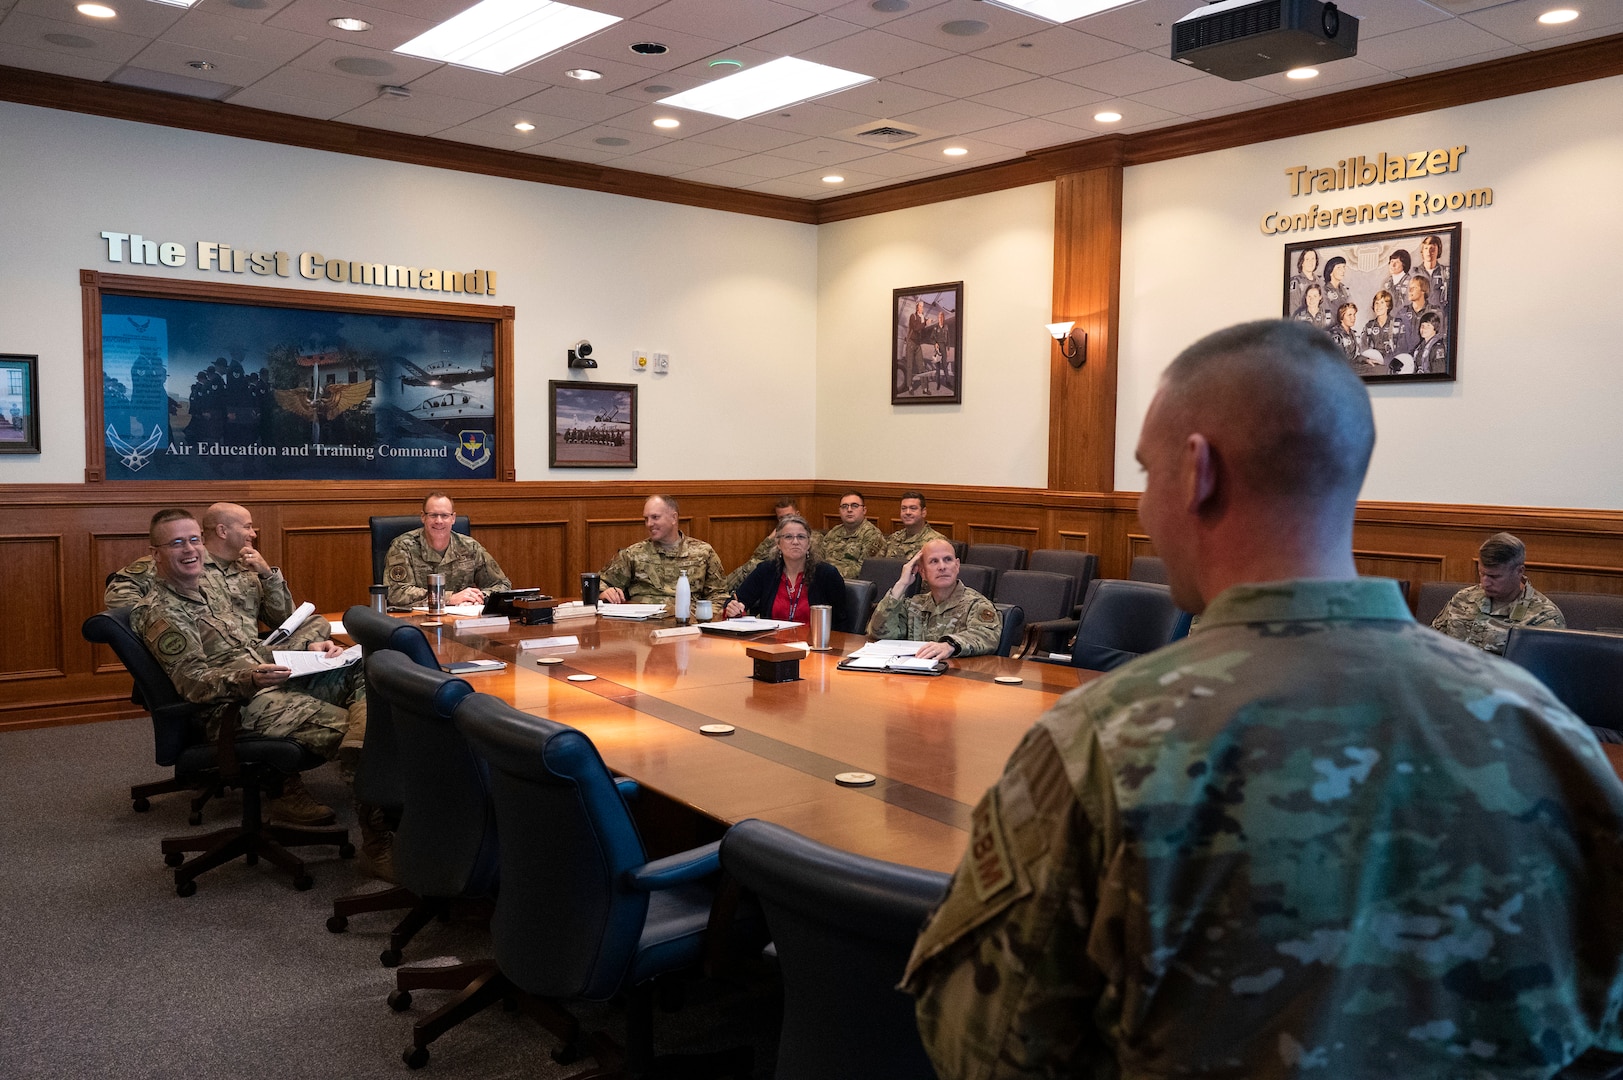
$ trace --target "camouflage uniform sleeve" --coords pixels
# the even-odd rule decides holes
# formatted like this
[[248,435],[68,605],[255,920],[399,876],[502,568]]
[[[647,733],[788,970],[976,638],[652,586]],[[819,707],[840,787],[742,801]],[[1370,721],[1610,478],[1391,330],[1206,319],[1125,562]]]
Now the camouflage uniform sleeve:
[[312,614],[288,640],[286,644],[275,647],[287,651],[299,651],[306,650],[314,643],[331,639],[332,635],[332,625],[322,616]]
[[871,530],[864,545],[862,553],[863,559],[880,556],[885,546],[885,538],[878,528],[870,522],[865,522]]
[[635,577],[635,562],[629,547],[621,549],[611,561],[600,573],[601,585],[627,590]]
[[879,600],[867,628],[867,634],[870,640],[890,639],[895,640],[908,640],[908,604],[905,598],[899,599],[887,592]]
[[508,591],[513,587],[511,581],[493,557],[482,545],[478,545],[479,564],[475,576],[475,585],[485,592]]
[[292,614],[294,609],[290,590],[279,568],[274,568],[270,576],[258,579],[261,593],[260,618],[268,626],[273,627],[278,626]]
[[426,599],[427,595],[426,584],[417,583],[404,534],[393,541],[387,554],[383,578],[388,587],[387,604],[398,607],[409,607]]
[[722,594],[734,593],[741,582],[762,562],[773,554],[776,549],[774,532],[770,533],[759,543],[745,563],[724,577],[722,581]]
[[945,639],[959,645],[959,655],[969,656],[990,655],[997,651],[1002,629],[1002,616],[991,602],[982,596],[977,595],[972,599],[964,618],[964,628],[945,635]]
[[1061,756],[1048,730],[1039,726],[1028,733],[999,778],[973,811],[968,848],[945,897],[917,940],[901,986],[915,996],[919,1032],[942,1080],[1004,1080],[1010,1078],[1096,1075],[1093,1065],[1109,1058],[1093,1024],[1093,1012],[1107,985],[1106,975],[1089,958],[1103,845],[1072,791]]
[[716,601],[725,600],[730,594],[732,590],[728,585],[719,556],[712,547],[709,552],[705,565],[704,578],[703,582],[693,589],[692,595],[695,599],[706,598]]
[[109,610],[131,607],[150,591],[153,574],[151,559],[144,558],[115,572],[107,584],[104,593],[104,607]]
[[1535,604],[1524,624],[1530,627],[1565,628],[1566,624],[1564,616],[1557,606],[1546,597],[1540,594],[1539,602]]
[[132,615],[132,627],[164,670],[182,697],[194,703],[207,704],[248,699],[255,691],[251,668],[212,666],[206,660],[201,639],[195,626],[186,620],[173,617],[159,607],[141,604]]

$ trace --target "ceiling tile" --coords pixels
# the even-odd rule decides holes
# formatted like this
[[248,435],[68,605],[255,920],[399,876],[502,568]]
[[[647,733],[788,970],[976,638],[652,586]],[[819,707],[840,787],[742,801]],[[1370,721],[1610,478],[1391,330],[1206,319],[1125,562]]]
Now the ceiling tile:
[[265,90],[256,85],[239,90],[228,99],[232,104],[274,112],[325,120],[331,120],[351,107],[350,103],[320,101],[313,98],[297,97]]
[[840,19],[867,26],[879,26],[896,20],[917,12],[946,3],[948,0],[912,0],[903,10],[892,12],[883,12],[875,10],[872,5],[872,0],[851,0],[824,12]]
[[1324,64],[1318,68],[1320,75],[1310,80],[1293,80],[1280,73],[1251,80],[1245,85],[1258,87],[1281,95],[1298,99],[1312,97],[1343,88],[1350,88],[1350,84],[1368,85],[1371,80],[1389,80],[1393,77],[1383,70],[1354,57]]
[[[497,108],[476,117],[461,125],[462,129],[502,134],[516,139],[525,145],[551,140],[581,129],[586,125],[578,121],[550,116],[526,110],[513,108]],[[535,130],[528,132],[519,132],[512,126],[520,122],[533,124]]]
[[1032,80],[1030,73],[1007,67],[966,55],[955,57],[897,75],[893,81],[957,97],[970,96],[990,91],[1001,87]]
[[1033,117],[1085,105],[1107,96],[1101,92],[1051,78],[1041,78],[988,92],[974,97],[973,101]]
[[[652,72],[647,68],[606,58],[578,54],[572,50],[562,50],[498,77],[529,82],[569,87],[592,93],[612,93],[621,89],[657,81],[666,81],[662,73]],[[603,78],[583,82],[570,77],[566,72],[577,68],[585,68],[599,72]]]
[[345,115],[346,120],[356,115],[394,115],[436,124],[436,130],[465,123],[490,111],[488,106],[481,103],[423,93],[415,93],[409,98],[401,98],[390,95],[381,95]]
[[[953,138],[911,145],[894,150],[892,154],[926,162],[934,168],[952,171],[1024,156],[1022,150],[986,141],[971,138]],[[970,150],[970,154],[960,157],[947,158],[942,152],[947,146],[960,146]]]
[[1427,0],[1347,0],[1339,6],[1360,19],[1359,35],[1360,45],[1371,38],[1450,20],[1450,14]]
[[[197,47],[160,40],[143,50],[129,62],[134,66],[236,87],[243,87],[253,84],[279,67],[275,61],[252,59]],[[212,64],[211,70],[197,70],[187,66],[193,62]]]
[[[1044,119],[1098,134],[1110,134],[1136,125],[1180,119],[1180,115],[1126,98],[1108,98],[1084,107],[1053,114]],[[1094,114],[1111,110],[1122,115],[1123,120],[1113,123],[1102,123],[1093,119]]]
[[674,176],[691,170],[691,165],[662,159],[653,155],[657,154],[657,149],[622,159],[614,163],[616,167],[653,175]]
[[[400,85],[420,77],[441,66],[437,62],[406,56],[388,51],[359,47],[354,42],[325,39],[290,62],[290,66],[359,80],[371,84],[374,89],[381,84]],[[351,71],[342,65],[357,65]]]
[[638,154],[626,167],[639,168],[637,162],[652,160],[675,166],[672,172],[685,171],[695,168],[713,166],[745,156],[742,152],[694,142],[690,140],[679,140],[662,144]]
[[1548,0],[1518,0],[1465,15],[1464,20],[1515,44],[1537,47],[1558,38],[1565,38],[1579,30],[1594,34],[1623,24],[1623,2],[1592,2],[1579,5],[1580,18],[1571,23],[1554,26],[1541,25],[1537,20],[1541,14],[1557,5]]
[[[1002,42],[1030,35],[1033,27],[1031,17],[978,0],[947,0],[923,11],[904,13],[903,17],[884,25],[886,33],[959,53],[966,53],[987,48]],[[984,29],[972,34],[953,34],[943,28],[949,25],[956,25],[968,29],[980,24]]]
[[862,145],[847,141],[822,138],[815,138],[779,148],[773,155],[816,165],[829,165],[872,158],[883,152],[881,148]]
[[378,93],[378,83],[327,71],[315,71],[290,66],[281,68],[255,83],[251,89],[267,94],[315,101],[336,106],[340,112],[374,99]]
[[132,35],[159,35],[180,20],[186,13],[186,9],[138,0],[110,0],[109,5],[117,3],[118,16],[112,19],[96,19],[79,13],[75,8],[76,0],[19,0],[14,11],[61,23]]
[[744,122],[735,122],[725,126],[693,135],[692,140],[707,144],[736,149],[750,153],[766,151],[803,141],[805,136],[797,132],[778,130]]
[[975,138],[1003,146],[1027,151],[1062,145],[1093,137],[1097,132],[1057,123],[1047,118],[1029,118],[1017,122],[981,130],[974,133]]
[[1583,24],[1583,19],[1563,27],[1570,32],[1555,38],[1539,40],[1533,47],[1539,49],[1556,47],[1602,36],[1608,36],[1618,32],[1623,26],[1615,23],[1607,26],[1593,27],[1574,31],[1573,27]]
[[[265,25],[316,37],[351,43],[362,47],[390,51],[432,28],[437,20],[412,17],[380,8],[345,2],[341,13],[335,9],[334,0],[295,0],[265,21]],[[327,20],[341,15],[373,23],[373,29],[362,32],[343,31],[329,25]]]
[[1086,34],[1067,26],[1054,26],[1036,33],[979,50],[973,54],[980,58],[1040,75],[1052,75],[1117,57],[1134,51],[1130,46]]
[[1140,52],[1060,74],[1057,78],[1109,94],[1125,96],[1160,87],[1201,78],[1217,80],[1194,69],[1159,56]]
[[433,136],[446,125],[439,121],[412,116],[392,108],[393,101],[387,103],[376,100],[341,115],[338,119],[342,122],[422,137]]
[[1131,4],[1066,24],[1088,34],[1114,41],[1142,50],[1156,50],[1164,56],[1170,49],[1172,23],[1202,6],[1199,0],[1141,0]]
[[616,96],[592,94],[563,87],[550,87],[512,103],[512,107],[538,111],[542,114],[590,123],[599,123],[639,108],[637,103]]
[[[637,21],[626,21],[609,27],[594,36],[572,46],[569,51],[582,56],[597,56],[656,71],[675,69],[702,58],[712,56],[734,42],[690,34]],[[630,51],[630,45],[642,42],[656,42],[668,46],[669,52],[656,56],[644,56]]]
[[139,35],[121,33],[100,27],[43,18],[15,9],[0,24],[0,41],[29,49],[92,60],[117,63],[125,63],[147,45],[148,39]]
[[1499,49],[1508,44],[1505,40],[1463,20],[1453,19],[1413,32],[1401,32],[1359,42],[1358,57],[1380,68],[1395,72],[1408,72],[1423,67],[1434,70],[1438,63],[1453,64],[1465,58]]
[[867,30],[862,32],[807,51],[801,55],[803,59],[879,78],[883,78],[949,58],[955,55],[947,50],[887,34],[877,30]]
[[748,41],[750,48],[777,55],[792,55],[797,56],[806,51],[859,33],[864,29],[861,25],[824,16],[816,16],[769,34]]
[[733,46],[723,48],[680,66],[671,68],[667,73],[694,77],[706,82],[712,82],[736,73],[740,69],[729,66],[710,67],[712,62],[725,59],[737,61],[744,67],[758,67],[779,58],[778,55],[748,46]]
[[1363,69],[1370,73],[1360,78],[1354,78],[1331,84],[1322,84],[1310,90],[1299,85],[1281,91],[1285,96],[1300,100],[1343,94],[1366,87],[1395,81],[1397,77],[1393,75],[1365,65]]
[[1262,107],[1271,104],[1278,104],[1285,100],[1279,95],[1246,82],[1235,82],[1208,77],[1133,94],[1134,100],[1171,113],[1191,115],[1216,111],[1230,112]]
[[[595,125],[565,135],[553,140],[555,144],[579,147],[621,158],[638,153],[669,141],[650,132],[639,132],[609,128],[601,125]],[[625,140],[625,145],[604,145],[599,139]]]
[[653,121],[662,118],[674,118],[680,121],[680,127],[673,129],[659,129],[665,138],[681,138],[727,126],[734,122],[728,119],[689,110],[678,109],[653,103],[640,106],[619,114],[610,121],[614,126],[626,127],[638,130],[653,127]]
[[757,154],[735,159],[724,164],[727,170],[761,179],[776,178],[804,171],[806,166],[804,162],[794,161],[763,154]]
[[867,114],[875,119],[929,107],[949,101],[950,97],[930,91],[903,85],[887,78],[845,90],[827,100],[845,110]]
[[648,24],[712,38],[718,41],[746,42],[808,19],[806,11],[765,0],[668,0],[641,16],[641,21]]
[[478,128],[468,125],[460,125],[435,132],[434,138],[512,152],[522,152],[541,144],[531,137],[532,133],[520,133],[510,127],[503,131]]
[[[751,118],[751,122],[776,129],[798,132],[806,136],[825,136],[832,135],[873,119],[865,115],[816,103],[804,103],[770,111]],[[840,99],[836,96],[823,100],[836,101]]]
[[617,156],[597,147],[590,149],[564,145],[555,140],[541,145],[525,149],[520,152],[535,156],[570,162],[593,164],[604,164],[617,160]]
[[[208,13],[242,22],[263,23],[276,14],[294,0],[224,0],[224,3],[211,3],[207,9]],[[342,15],[341,11],[335,11],[334,15]],[[201,10],[194,6],[193,12]]]
[[161,36],[163,41],[209,49],[219,52],[284,64],[317,44],[319,37],[214,14],[201,10],[192,10]]
[[1507,44],[1499,48],[1483,53],[1443,60],[1436,60],[1403,70],[1399,74],[1406,78],[1410,78],[1445,70],[1464,64],[1476,64],[1519,54],[1529,51],[1522,46]]
[[733,171],[724,166],[715,168],[702,168],[678,174],[681,179],[693,182],[734,189],[741,189],[759,181],[759,177]]
[[74,50],[44,51],[0,41],[0,64],[17,68],[97,81],[104,80],[118,70],[118,62],[100,60],[80,55]]
[[1020,114],[965,100],[946,103],[897,117],[904,122],[949,134],[965,133],[1014,122],[1021,118]]
[[497,106],[505,105],[536,93],[538,88],[533,84],[485,72],[446,64],[412,81],[408,85],[415,92],[419,91]]
[[862,159],[859,166],[863,173],[895,180],[921,174],[934,168],[935,160],[903,155],[890,150],[882,154]]

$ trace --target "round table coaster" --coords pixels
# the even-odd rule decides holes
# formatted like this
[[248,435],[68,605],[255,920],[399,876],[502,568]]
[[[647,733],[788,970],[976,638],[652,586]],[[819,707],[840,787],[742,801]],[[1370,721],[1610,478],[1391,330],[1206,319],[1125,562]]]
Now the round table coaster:
[[554,665],[561,664],[565,661],[562,657],[550,656],[548,657],[540,657],[536,658],[535,662],[544,665]]
[[1017,676],[999,676],[994,678],[995,683],[1007,685],[1018,685],[1022,683],[1023,679]]
[[591,674],[572,674],[567,676],[567,680],[573,682],[583,682],[594,681],[597,677]]
[[720,723],[706,724],[700,726],[699,731],[707,735],[725,735],[733,733],[736,729],[733,725]]
[[874,774],[863,772],[846,772],[835,775],[835,779],[837,783],[843,786],[859,787],[873,785],[877,779]]

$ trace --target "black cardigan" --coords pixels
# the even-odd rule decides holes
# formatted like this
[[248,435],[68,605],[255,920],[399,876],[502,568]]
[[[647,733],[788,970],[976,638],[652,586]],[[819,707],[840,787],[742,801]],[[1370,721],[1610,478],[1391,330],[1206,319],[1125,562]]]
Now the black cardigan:
[[[771,609],[779,588],[782,568],[781,560],[773,557],[758,565],[738,587],[735,598],[745,606],[748,613],[758,617],[771,618]],[[833,626],[841,626],[844,617],[846,602],[845,580],[837,570],[827,562],[817,562],[810,570],[808,597],[809,605],[827,605],[832,607]],[[809,611],[804,614],[797,612],[796,621],[810,621]]]

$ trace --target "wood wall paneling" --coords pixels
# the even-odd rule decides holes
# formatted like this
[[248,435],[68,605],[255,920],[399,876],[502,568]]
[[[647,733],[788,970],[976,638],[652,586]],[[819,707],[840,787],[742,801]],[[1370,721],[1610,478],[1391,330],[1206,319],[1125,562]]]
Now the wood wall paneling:
[[63,544],[61,535],[26,535],[22,536],[0,536],[0,592],[13,612],[21,613],[21,617],[9,619],[7,632],[0,635],[0,680],[16,680],[66,675],[64,628],[65,606]]
[[[584,569],[596,571],[606,567],[620,550],[647,538],[647,532],[641,516],[634,518],[610,518],[602,519],[588,518],[587,523],[587,565]],[[685,532],[689,523],[683,523]]]
[[280,532],[279,564],[296,604],[311,601],[319,612],[342,612],[351,605],[368,603],[372,583],[370,530],[367,526],[336,525],[283,528]]
[[1059,538],[1054,546],[1061,550],[1096,553],[1090,545],[1090,535],[1087,531],[1065,530],[1061,529],[1057,534]]
[[969,544],[1006,544],[1025,548],[1029,551],[1041,546],[1039,542],[1040,530],[1038,526],[1023,526],[1010,523],[1000,524],[970,522],[967,527],[967,540]]
[[[108,575],[150,553],[149,536],[145,533],[103,533],[93,532],[89,534],[89,573],[82,576],[83,600],[87,610],[93,612],[102,609]],[[116,656],[108,646],[97,644],[92,646],[92,670],[98,673],[119,674],[125,670]]]
[[[1588,592],[1612,594],[1623,594],[1623,567],[1588,566],[1562,563],[1529,560],[1525,565],[1530,579],[1535,582],[1535,587],[1543,592]],[[1471,578],[1476,576],[1474,566]]]
[[574,597],[579,595],[578,571],[571,575],[569,565],[568,520],[485,523],[473,529],[477,538],[496,560],[516,588],[539,587],[545,594],[557,597]]
[[697,537],[711,545],[717,553],[726,571],[730,572],[748,560],[763,537],[773,532],[777,524],[776,514],[769,512],[738,514],[710,514],[707,534]]

